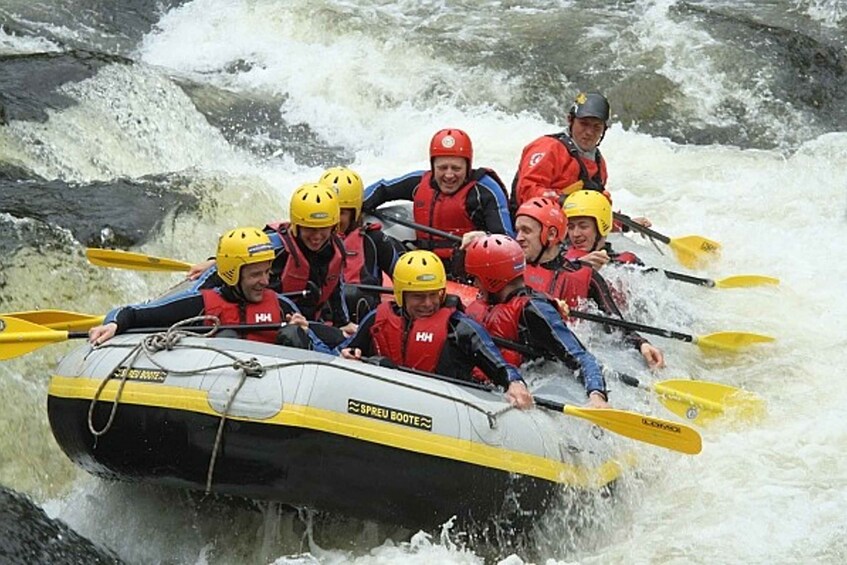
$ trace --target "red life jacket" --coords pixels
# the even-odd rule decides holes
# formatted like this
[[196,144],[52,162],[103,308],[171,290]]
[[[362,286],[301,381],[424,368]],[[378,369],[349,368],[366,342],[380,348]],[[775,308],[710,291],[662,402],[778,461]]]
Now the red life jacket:
[[[223,297],[218,289],[206,289],[200,291],[204,302],[204,314],[218,317],[222,325],[282,324],[282,314],[276,293],[268,289],[264,290],[261,303],[241,302],[230,302]],[[275,343],[276,335],[276,330],[264,330],[260,331],[239,331],[242,337],[251,340],[271,343]],[[213,325],[207,321],[206,325]]]
[[340,236],[343,241],[345,253],[344,282],[355,284],[371,284],[375,285],[380,283],[379,279],[373,276],[380,271],[375,265],[367,266],[365,247],[366,232],[380,230],[382,226],[378,223],[369,223],[361,227],[355,228],[347,234]]
[[571,246],[566,249],[565,258],[570,261],[575,261],[589,253],[574,246]]
[[605,184],[607,180],[607,173],[604,159],[601,154],[599,148],[595,148],[595,158],[593,162],[584,158],[580,151],[571,137],[565,131],[557,134],[553,134],[549,136],[559,141],[566,149],[571,156],[577,163],[580,169],[579,178],[583,183],[584,190],[594,190],[601,191],[605,190]]
[[428,372],[435,372],[448,335],[448,322],[456,308],[443,307],[430,317],[416,319],[406,326],[408,320],[395,312],[394,303],[381,303],[377,308],[375,318],[370,332],[377,353],[387,357],[398,365]]
[[[502,338],[514,342],[518,342],[519,337],[519,322],[524,308],[531,297],[527,295],[520,295],[511,297],[507,302],[491,305],[481,300],[477,300],[466,309],[466,314],[481,324],[492,336]],[[523,354],[505,347],[499,347],[505,361],[519,368],[523,361]]]
[[642,262],[638,256],[633,253],[628,251],[625,251],[620,253],[616,253],[611,257],[612,261],[617,263],[630,264],[641,265]]
[[[308,284],[311,268],[305,256],[294,240],[289,229],[290,223],[282,223],[268,224],[268,226],[276,230],[284,243],[285,249],[289,257],[280,276],[280,284],[281,292],[292,292],[305,290]],[[341,280],[342,272],[345,266],[345,256],[344,245],[334,232],[330,237],[330,243],[334,250],[321,291],[320,297],[316,302],[316,312],[320,313],[321,305],[325,304]]]
[[565,300],[570,308],[577,308],[580,299],[587,299],[593,274],[591,267],[583,267],[575,271],[570,271],[563,269],[552,270],[539,265],[533,265],[527,264],[524,276],[526,285],[535,290],[549,295],[555,298]]
[[[476,228],[467,211],[467,198],[470,191],[476,184],[477,180],[471,180],[454,193],[449,195],[443,193],[433,188],[431,183],[432,175],[431,171],[427,171],[423,175],[419,184],[414,193],[413,213],[415,222],[422,225],[435,228],[459,236]],[[418,248],[431,250],[442,259],[452,258],[454,242],[418,230],[416,234]]]

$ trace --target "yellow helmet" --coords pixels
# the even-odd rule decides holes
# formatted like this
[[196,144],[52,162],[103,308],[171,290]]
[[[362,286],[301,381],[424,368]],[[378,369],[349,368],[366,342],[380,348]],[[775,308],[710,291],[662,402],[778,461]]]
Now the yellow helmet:
[[216,255],[217,271],[221,279],[229,286],[235,286],[239,283],[241,268],[246,265],[268,261],[273,261],[275,254],[270,240],[267,234],[257,228],[250,227],[232,229],[224,234],[219,239]]
[[319,184],[326,186],[335,188],[338,195],[340,209],[351,208],[355,210],[354,217],[354,221],[357,220],[362,211],[364,187],[361,177],[354,171],[348,168],[342,167],[333,167],[325,171],[320,178]]
[[290,221],[293,233],[297,233],[297,227],[322,228],[336,226],[339,222],[340,212],[339,199],[334,189],[317,183],[307,183],[300,186],[291,197],[290,208]]
[[403,306],[403,293],[407,291],[424,292],[442,290],[446,289],[446,275],[444,266],[440,258],[430,251],[416,250],[401,255],[395,266],[393,274],[394,296],[398,305]]
[[609,199],[600,192],[593,190],[580,190],[568,195],[563,204],[563,209],[569,220],[578,217],[591,217],[595,219],[597,227],[600,237],[604,237],[609,234],[612,228],[612,219],[613,215]]

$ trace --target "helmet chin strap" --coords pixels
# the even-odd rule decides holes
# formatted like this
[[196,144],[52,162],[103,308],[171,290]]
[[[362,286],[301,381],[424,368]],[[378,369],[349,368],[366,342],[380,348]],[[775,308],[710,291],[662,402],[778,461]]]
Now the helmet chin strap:
[[606,134],[608,128],[609,127],[604,124],[603,133],[602,133],[600,138],[596,144],[596,147],[599,147]]
[[543,243],[539,252],[533,260],[529,261],[529,264],[537,265],[541,258],[549,247],[549,237],[547,243]]
[[594,241],[591,247],[590,252],[598,251],[598,244],[600,239],[599,237],[595,237]]
[[240,281],[235,285],[230,287],[234,296],[241,301],[246,302],[247,300],[245,295],[240,285],[241,281]]

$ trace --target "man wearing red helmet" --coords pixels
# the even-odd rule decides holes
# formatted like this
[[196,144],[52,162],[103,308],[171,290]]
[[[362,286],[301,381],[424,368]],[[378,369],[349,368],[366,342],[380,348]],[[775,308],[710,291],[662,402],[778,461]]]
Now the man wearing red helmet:
[[[491,233],[514,235],[504,184],[493,171],[485,168],[473,169],[473,149],[470,137],[462,130],[450,128],[437,131],[429,144],[430,170],[415,172],[393,180],[382,180],[366,188],[363,210],[373,210],[385,202],[393,200],[410,200],[414,202],[413,215],[416,223],[460,236],[469,231],[480,230]],[[447,263],[451,274],[461,274],[462,261],[453,261],[454,242],[419,230],[416,234],[416,248],[431,250]]]
[[[596,408],[608,408],[605,382],[598,363],[567,327],[552,299],[529,288],[524,281],[526,261],[523,249],[514,239],[501,235],[489,235],[471,242],[466,251],[465,266],[466,273],[474,277],[477,285],[486,295],[468,306],[466,313],[480,323],[491,335],[534,348],[539,357],[548,355],[563,362],[572,370],[579,370],[585,386],[589,405]],[[523,361],[523,354],[503,347],[503,356],[511,365],[520,366]]]
[[[532,198],[518,208],[515,220],[517,235],[516,240],[524,252],[527,262],[525,277],[527,286],[556,298],[565,300],[570,307],[576,307],[581,300],[592,299],[600,310],[612,317],[623,318],[621,313],[604,278],[592,268],[566,259],[563,255],[561,244],[567,232],[568,221],[561,207],[556,201],[546,198]],[[650,368],[664,367],[663,353],[636,332],[624,329],[625,341],[640,352]]]

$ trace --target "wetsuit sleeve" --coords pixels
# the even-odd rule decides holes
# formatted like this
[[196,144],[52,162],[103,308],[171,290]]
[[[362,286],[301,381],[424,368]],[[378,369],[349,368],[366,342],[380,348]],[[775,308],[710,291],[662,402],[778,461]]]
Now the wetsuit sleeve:
[[[309,325],[309,329],[306,333],[310,343],[310,350],[333,355],[337,354],[331,347],[322,340],[312,328],[322,326],[330,330],[335,329],[312,321]],[[296,304],[286,297],[279,294],[277,296],[280,309],[284,319],[289,315],[301,313]]]
[[461,312],[456,312],[451,316],[450,323],[453,336],[461,352],[486,374],[491,381],[505,389],[514,381],[522,381],[521,375],[515,367],[506,361],[486,330],[479,324]]
[[340,354],[341,350],[346,348],[357,349],[361,349],[363,357],[369,357],[375,355],[371,333],[371,329],[375,320],[376,312],[375,310],[368,313],[359,323],[357,332],[344,341],[335,348],[336,353]]
[[297,313],[301,313],[299,309],[293,301],[286,297],[280,294],[277,294],[278,301],[283,318],[288,315]]
[[114,321],[117,325],[117,334],[123,333],[131,329],[161,327],[168,327],[176,323],[192,317],[203,315],[205,305],[202,295],[196,292],[186,295],[179,295],[170,300],[159,301],[145,304],[126,306],[114,312],[114,319],[105,322]]
[[367,211],[374,210],[383,203],[395,200],[413,200],[414,192],[420,181],[424,173],[423,171],[416,171],[401,177],[389,180],[382,179],[373,184],[366,187],[364,193],[363,210],[366,214]]
[[275,256],[271,266],[271,270],[269,276],[269,288],[276,292],[282,292],[281,276],[287,262],[289,254],[285,248],[284,242],[278,231],[267,226],[264,231],[268,235],[274,250]]
[[[599,309],[609,316],[624,319],[612,296],[611,292],[604,278],[597,271],[592,271],[592,278],[589,285],[589,289],[588,298],[594,301],[597,305]],[[628,329],[623,329],[624,341],[639,352],[641,347],[644,343],[650,343],[646,339],[636,332]],[[611,326],[606,326],[608,332],[612,330]]]
[[505,234],[514,238],[515,234],[509,212],[508,202],[503,188],[489,175],[485,175],[476,182],[475,187],[469,192],[466,204],[468,214],[477,228],[492,234]]
[[571,369],[579,369],[588,395],[596,391],[607,395],[606,384],[599,365],[594,356],[587,351],[579,340],[566,326],[560,314],[553,305],[543,300],[533,299],[526,303],[524,310],[524,318],[529,335],[529,341],[536,347],[542,348],[556,358],[562,361]]
[[332,312],[332,319],[333,325],[340,328],[350,323],[350,317],[344,297],[344,282],[342,276],[338,283],[329,297],[328,302]]
[[394,238],[386,234],[381,230],[373,230],[366,233],[372,241],[376,256],[376,261],[379,267],[380,271],[392,277],[394,267],[400,255],[403,251],[402,245]]

